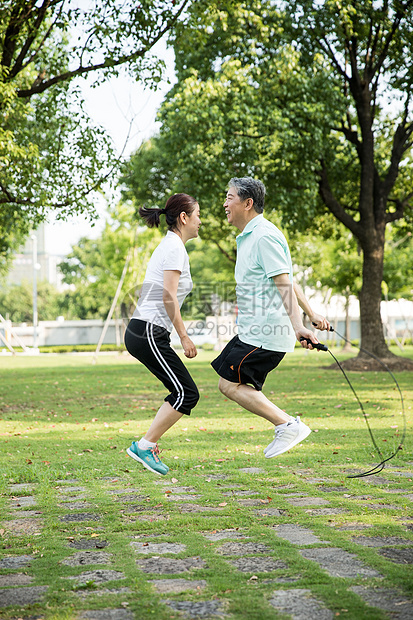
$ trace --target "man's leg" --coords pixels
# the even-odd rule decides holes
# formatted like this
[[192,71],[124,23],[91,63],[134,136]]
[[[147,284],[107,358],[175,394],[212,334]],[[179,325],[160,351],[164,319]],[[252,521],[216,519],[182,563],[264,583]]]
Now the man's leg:
[[311,431],[298,417],[294,419],[268,400],[263,393],[246,384],[237,384],[220,377],[219,384],[220,391],[226,396],[240,405],[247,410],[264,418],[271,422],[275,425],[275,434],[274,439],[264,450],[264,454],[268,458],[280,455],[296,445],[308,436]]
[[282,424],[290,422],[291,417],[269,400],[262,392],[257,390],[250,385],[233,383],[221,377],[219,378],[219,389],[225,396],[236,402],[245,409],[268,420],[276,426]]

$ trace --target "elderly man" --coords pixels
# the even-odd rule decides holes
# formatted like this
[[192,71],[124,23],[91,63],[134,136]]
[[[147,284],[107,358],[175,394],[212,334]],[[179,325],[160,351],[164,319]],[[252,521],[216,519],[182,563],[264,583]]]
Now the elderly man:
[[238,312],[238,335],[234,337],[211,364],[220,377],[219,388],[224,395],[247,410],[264,418],[275,426],[274,440],[264,449],[265,457],[270,458],[282,454],[306,438],[312,430],[298,418],[293,418],[268,399],[261,390],[268,373],[277,367],[287,352],[293,351],[296,339],[306,348],[313,349],[319,342],[312,331],[303,326],[300,307],[319,330],[328,330],[330,326],[326,319],[312,310],[300,287],[293,280],[292,264],[288,244],[282,232],[263,216],[265,193],[263,182],[248,177],[231,179],[224,206],[228,222],[238,228],[240,233],[237,237],[237,258],[235,272]]

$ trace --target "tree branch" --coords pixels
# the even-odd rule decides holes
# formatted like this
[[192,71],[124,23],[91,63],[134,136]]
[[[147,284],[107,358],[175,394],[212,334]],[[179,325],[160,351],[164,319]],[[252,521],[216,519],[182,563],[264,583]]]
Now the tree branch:
[[341,222],[359,239],[362,237],[363,230],[359,223],[347,213],[335,197],[331,189],[328,179],[327,171],[323,161],[321,163],[321,168],[319,172],[319,193],[322,200],[325,205],[336,218]]
[[411,146],[411,140],[413,133],[413,123],[405,125],[404,120],[397,128],[394,134],[392,151],[391,153],[390,164],[383,182],[383,190],[387,198],[390,193],[397,179],[399,172],[399,166],[404,154]]
[[218,248],[223,255],[234,264],[236,262],[236,258],[233,256],[232,256],[225,250],[220,246],[219,242],[214,239],[210,239]]
[[413,192],[411,192],[402,200],[397,199],[391,200],[389,198],[389,202],[393,202],[396,206],[396,210],[393,212],[387,212],[385,218],[386,224],[392,222],[396,221],[404,217],[406,207],[411,207],[410,201],[413,197]]
[[90,65],[86,67],[80,66],[73,70],[66,72],[44,81],[42,78],[35,81],[31,88],[18,90],[17,95],[21,98],[29,98],[35,94],[39,94],[56,84],[62,82],[69,81],[75,77],[87,74],[97,70],[113,68],[129,62],[143,56],[159,41],[178,19],[189,0],[184,0],[176,14],[175,14],[149,43],[135,53],[122,56],[114,60],[109,58],[95,65]]
[[408,0],[404,4],[401,2],[397,4],[398,8],[396,11],[391,29],[388,34],[385,41],[383,48],[379,56],[376,65],[372,69],[372,75],[379,72],[388,56],[388,52],[390,45],[399,26],[402,19],[406,14],[411,5],[413,5],[413,0]]
[[[34,20],[33,24],[29,23],[28,30],[28,35],[14,64],[10,72],[10,78],[15,77],[22,69],[23,62],[26,55],[35,40],[37,32],[45,18],[48,10],[50,8],[51,0],[44,0],[43,4],[39,7],[36,18]],[[39,49],[40,49],[54,25],[52,24],[40,44]],[[38,50],[37,50],[36,54],[30,58],[26,66],[30,63],[37,54]],[[64,5],[62,5],[59,12],[60,13]],[[31,7],[30,12],[31,13],[34,7]],[[25,21],[27,21],[28,15],[27,13]]]

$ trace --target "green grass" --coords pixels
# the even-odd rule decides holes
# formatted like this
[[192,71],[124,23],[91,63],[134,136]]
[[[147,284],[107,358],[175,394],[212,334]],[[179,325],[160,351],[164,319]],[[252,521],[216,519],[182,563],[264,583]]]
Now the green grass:
[[[354,532],[339,530],[338,526],[355,521],[373,527],[361,533],[373,536],[401,536],[413,538],[401,521],[411,515],[411,502],[401,493],[388,494],[386,485],[373,484],[374,478],[346,479],[349,469],[368,469],[379,460],[370,440],[361,410],[340,372],[325,369],[333,360],[327,354],[295,350],[267,379],[264,392],[288,413],[301,415],[314,431],[302,445],[275,459],[264,459],[262,451],[273,435],[268,423],[227,400],[217,391],[217,376],[208,364],[215,352],[202,352],[187,364],[201,392],[201,401],[191,416],[184,418],[161,439],[162,458],[171,471],[162,481],[194,487],[202,498],[193,502],[220,509],[219,514],[181,514],[179,503],[168,501],[167,486],[154,484],[161,480],[142,468],[126,455],[126,448],[146,431],[165,394],[156,379],[126,354],[104,354],[94,366],[90,355],[0,357],[0,426],[1,440],[0,511],[7,521],[24,515],[24,508],[17,515],[10,512],[10,483],[34,483],[33,492],[44,523],[41,535],[8,536],[0,524],[2,555],[34,554],[35,560],[24,571],[36,578],[31,585],[49,585],[46,603],[27,607],[25,615],[42,613],[46,619],[73,619],[80,609],[115,607],[125,601],[140,620],[154,617],[163,620],[173,617],[171,610],[160,604],[160,599],[187,600],[209,600],[214,597],[227,601],[229,617],[262,620],[278,617],[267,601],[275,589],[292,587],[309,588],[336,613],[347,618],[384,619],[386,614],[366,606],[348,588],[365,580],[335,579],[299,554],[297,547],[275,536],[271,526],[282,523],[298,523],[310,529],[321,538],[354,554],[385,577],[381,580],[367,580],[371,584],[411,591],[411,567],[393,563],[378,554],[376,549],[353,544]],[[207,579],[208,587],[203,592],[160,596],[147,584],[148,576],[138,570],[129,542],[142,533],[185,544],[188,550],[176,557],[201,556],[208,566],[191,574],[196,579]],[[78,599],[74,582],[63,579],[97,567],[72,568],[58,563],[73,552],[67,545],[69,539],[99,536],[111,542],[106,551],[114,555],[112,569],[124,572],[127,582],[114,582],[107,587],[130,586],[132,594]],[[377,442],[385,456],[394,451],[402,438],[403,420],[397,391],[388,373],[349,373],[366,411]],[[251,575],[237,572],[215,550],[221,543],[212,543],[199,533],[234,527],[242,529],[253,541],[266,543],[289,567],[280,573],[287,577],[300,575],[299,583],[276,585],[273,575],[260,574],[258,580],[249,581]],[[404,395],[407,420],[405,447],[380,475],[396,481],[392,488],[411,488],[411,479],[396,476],[398,471],[412,471],[411,436],[413,381],[409,372],[396,375]],[[100,522],[64,523],[58,517],[68,513],[59,503],[62,481],[75,478],[86,490],[93,507],[86,512],[97,512],[103,517]],[[170,517],[167,521],[138,521],[108,490],[128,486],[148,497],[148,513],[162,512]],[[328,499],[333,507],[346,507],[349,512],[338,515],[315,516],[287,503],[288,492],[302,492]],[[281,517],[256,518],[255,507],[240,505],[236,498],[221,495],[231,484],[256,491],[263,504],[288,511]],[[341,493],[320,491],[321,486],[345,486],[347,495],[367,496],[368,500],[349,500]],[[240,468],[261,467],[266,473],[252,475],[241,472]],[[398,509],[373,509],[368,506],[385,501]],[[1,610],[5,618],[16,618],[16,609]],[[94,592],[96,584],[88,583],[84,589]],[[406,355],[413,357],[413,349],[406,349]],[[228,476],[225,480],[215,478],[217,474]]]

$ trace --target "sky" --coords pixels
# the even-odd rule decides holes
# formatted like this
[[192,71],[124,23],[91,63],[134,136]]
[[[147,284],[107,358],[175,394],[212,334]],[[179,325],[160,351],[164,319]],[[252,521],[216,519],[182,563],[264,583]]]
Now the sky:
[[[160,41],[154,49],[158,55],[163,58],[166,64],[164,79],[159,85],[157,90],[153,91],[136,82],[129,76],[122,76],[114,78],[95,88],[90,87],[91,81],[83,83],[82,91],[85,101],[85,109],[94,122],[104,127],[113,140],[116,149],[119,155],[125,147],[124,156],[128,156],[139,147],[142,142],[158,131],[159,124],[155,122],[156,113],[171,85],[174,80],[174,62],[173,51],[166,48],[165,42]],[[82,236],[97,237],[105,224],[105,202],[102,198],[102,203],[96,206],[100,217],[93,228],[85,217],[79,216],[72,218],[66,222],[55,222],[47,224],[45,240],[47,254],[66,255]]]

